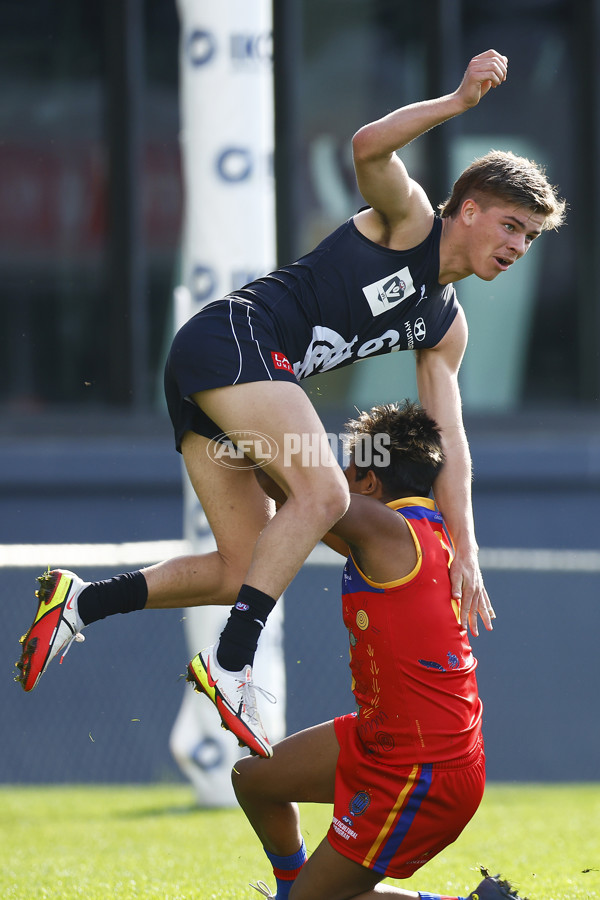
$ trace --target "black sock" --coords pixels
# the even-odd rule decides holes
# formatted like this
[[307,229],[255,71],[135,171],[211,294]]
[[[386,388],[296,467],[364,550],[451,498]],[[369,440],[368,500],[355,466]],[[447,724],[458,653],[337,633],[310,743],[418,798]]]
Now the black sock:
[[144,575],[139,571],[122,574],[107,580],[92,583],[82,591],[77,602],[79,615],[85,625],[118,613],[127,613],[141,609],[145,606],[148,594],[147,584]]
[[220,636],[217,652],[217,662],[222,668],[236,673],[247,665],[252,665],[259,638],[268,617],[276,602],[272,597],[253,587],[245,584],[241,588],[236,603],[232,609],[228,620]]

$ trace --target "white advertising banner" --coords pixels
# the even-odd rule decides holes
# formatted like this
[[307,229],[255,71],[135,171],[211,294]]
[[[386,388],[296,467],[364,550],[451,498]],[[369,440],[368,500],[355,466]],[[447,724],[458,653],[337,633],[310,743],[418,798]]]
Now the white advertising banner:
[[181,143],[185,198],[182,281],[191,293],[194,310],[271,270],[275,261],[275,201],[273,167],[274,123],[272,68],[271,0],[178,0],[181,26]]
[[[276,252],[274,175],[273,170],[274,125],[271,0],[177,0],[180,22],[180,68],[181,144],[185,205],[182,241],[181,283],[175,292],[175,330],[206,304],[274,268]],[[171,750],[183,772],[194,785],[199,803],[205,806],[224,806],[236,803],[229,777],[232,765],[242,752],[233,736],[222,729],[214,706],[189,688],[171,734]],[[260,639],[254,670],[256,682],[277,696],[278,704],[261,706],[261,716],[271,742],[282,738],[285,732],[285,670],[283,658],[283,600],[279,601]],[[229,608],[209,607],[186,610],[185,627],[190,656],[216,641],[229,613]],[[208,552],[215,546],[200,505],[186,479],[184,537],[192,543],[192,552]]]

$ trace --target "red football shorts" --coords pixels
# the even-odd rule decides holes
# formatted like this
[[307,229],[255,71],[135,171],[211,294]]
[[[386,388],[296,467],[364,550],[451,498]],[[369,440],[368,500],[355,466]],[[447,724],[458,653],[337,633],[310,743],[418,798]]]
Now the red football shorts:
[[333,820],[328,833],[329,843],[342,855],[387,877],[407,878],[457,838],[477,810],[483,796],[485,780],[485,756],[481,736],[470,753],[458,759],[436,763],[395,766],[376,763],[370,759],[357,735],[355,713],[335,718],[334,724],[340,748],[336,774]]

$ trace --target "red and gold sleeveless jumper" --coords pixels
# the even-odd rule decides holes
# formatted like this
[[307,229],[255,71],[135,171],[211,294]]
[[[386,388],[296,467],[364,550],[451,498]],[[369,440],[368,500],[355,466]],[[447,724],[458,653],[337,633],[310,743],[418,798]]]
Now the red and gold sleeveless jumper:
[[391,877],[407,877],[457,837],[479,806],[484,784],[484,761],[481,736],[482,705],[478,695],[474,659],[466,631],[460,625],[458,604],[452,600],[449,573],[452,550],[442,519],[430,499],[408,498],[388,504],[406,519],[417,550],[417,562],[411,574],[391,583],[377,584],[368,579],[349,556],[344,570],[342,592],[344,621],[349,631],[352,686],[359,712],[334,720],[340,747],[336,784],[335,812],[328,839],[340,853]]

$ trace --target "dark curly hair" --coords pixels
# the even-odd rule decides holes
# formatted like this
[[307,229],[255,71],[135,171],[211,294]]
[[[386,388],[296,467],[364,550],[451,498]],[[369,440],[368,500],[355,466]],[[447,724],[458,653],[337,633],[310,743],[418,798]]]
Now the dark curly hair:
[[[386,494],[395,499],[408,496],[428,497],[434,481],[444,462],[440,430],[435,422],[419,404],[406,400],[402,404],[392,403],[375,406],[369,411],[360,412],[357,418],[348,421],[345,425],[349,453],[356,466],[358,480],[365,476],[368,470],[372,469],[382,482]],[[371,448],[379,446],[388,450],[387,454],[363,453],[365,443]]]

